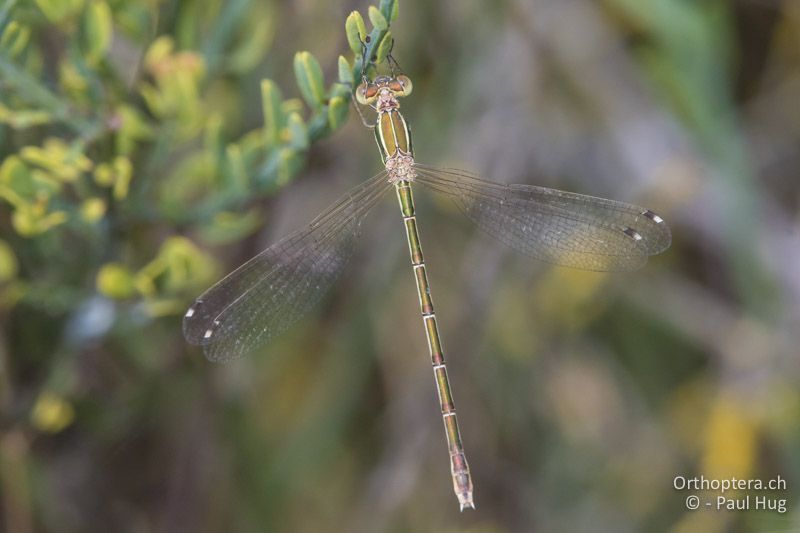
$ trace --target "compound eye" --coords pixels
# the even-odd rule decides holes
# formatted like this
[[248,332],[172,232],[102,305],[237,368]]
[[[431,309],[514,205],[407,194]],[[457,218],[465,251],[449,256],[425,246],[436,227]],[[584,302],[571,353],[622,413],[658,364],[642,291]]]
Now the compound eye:
[[403,96],[407,96],[412,93],[413,86],[411,80],[406,75],[401,75],[396,78],[396,83],[401,86],[401,90],[395,90],[399,95]]
[[357,87],[355,96],[358,103],[362,105],[368,105],[372,103],[375,99],[377,94],[377,88],[373,84],[364,82]]

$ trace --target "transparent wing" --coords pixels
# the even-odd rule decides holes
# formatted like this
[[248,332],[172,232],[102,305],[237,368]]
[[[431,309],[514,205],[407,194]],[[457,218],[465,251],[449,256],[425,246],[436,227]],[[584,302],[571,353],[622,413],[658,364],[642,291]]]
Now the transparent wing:
[[452,198],[462,211],[482,230],[513,248],[531,257],[555,264],[596,271],[629,271],[641,267],[649,256],[657,254],[668,248],[671,242],[671,233],[665,221],[651,210],[626,203],[529,185],[507,185],[488,182],[460,170],[435,168],[416,164],[416,181]]
[[207,358],[214,361],[228,360],[242,356],[285,330],[298,319],[324,295],[342,270],[352,253],[362,220],[369,211],[391,187],[383,171],[350,191],[315,219],[306,227],[282,239],[248,261],[209,289],[195,301],[185,314],[183,322],[184,336],[189,343],[203,346]]

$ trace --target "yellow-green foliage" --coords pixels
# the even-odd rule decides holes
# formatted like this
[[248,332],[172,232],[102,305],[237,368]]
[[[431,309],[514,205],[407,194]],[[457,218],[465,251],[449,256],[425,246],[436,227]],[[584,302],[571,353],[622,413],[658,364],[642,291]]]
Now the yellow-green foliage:
[[[298,52],[293,59],[299,97],[285,99],[276,82],[261,80],[263,125],[245,132],[239,127],[246,114],[232,85],[253,83],[249,71],[265,61],[276,28],[275,7],[269,2],[186,2],[179,5],[173,33],[154,33],[160,10],[148,3],[101,0],[37,0],[33,3],[8,1],[0,10],[0,73],[4,100],[0,104],[0,192],[1,208],[9,211],[14,247],[40,248],[37,239],[46,239],[48,254],[20,254],[28,260],[57,261],[60,247],[87,251],[69,281],[53,279],[48,282],[70,284],[68,307],[77,306],[95,291],[120,302],[144,302],[144,310],[154,316],[179,312],[188,298],[218,275],[216,263],[203,249],[177,234],[176,226],[193,231],[206,243],[222,244],[242,239],[258,228],[263,218],[260,210],[248,204],[288,184],[303,167],[310,144],[340,128],[347,120],[352,84],[360,68],[360,56],[353,62],[339,58],[339,82],[326,84],[320,63],[309,51]],[[383,0],[380,8],[370,8],[373,44],[384,41],[397,3]],[[3,277],[10,281],[38,265],[23,262],[19,270],[16,252],[2,247]],[[367,31],[361,15],[351,14],[346,23],[350,46],[359,53]],[[15,287],[30,290],[38,304],[47,305],[47,289],[37,290],[39,279]]]

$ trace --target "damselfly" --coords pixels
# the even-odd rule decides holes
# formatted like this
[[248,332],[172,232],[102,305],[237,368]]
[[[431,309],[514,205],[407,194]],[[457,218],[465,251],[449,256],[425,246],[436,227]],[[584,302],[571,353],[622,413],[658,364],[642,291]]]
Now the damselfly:
[[414,160],[409,126],[400,112],[398,99],[410,95],[413,83],[406,75],[393,75],[364,80],[356,90],[356,101],[377,111],[377,121],[373,127],[385,169],[347,193],[304,228],[275,243],[207,290],[186,312],[183,322],[183,333],[189,343],[202,346],[207,357],[214,362],[242,356],[285,330],[323,296],[343,269],[354,248],[363,219],[389,189],[394,189],[401,209],[448,444],[453,485],[462,510],[473,507],[473,486],[462,443],[419,236],[411,185],[419,184],[451,198],[471,221],[488,234],[528,256],[559,265],[599,271],[627,271],[641,267],[649,257],[670,247],[671,232],[662,218],[648,209],[625,203],[529,185],[504,185],[487,181],[466,172],[423,165]]

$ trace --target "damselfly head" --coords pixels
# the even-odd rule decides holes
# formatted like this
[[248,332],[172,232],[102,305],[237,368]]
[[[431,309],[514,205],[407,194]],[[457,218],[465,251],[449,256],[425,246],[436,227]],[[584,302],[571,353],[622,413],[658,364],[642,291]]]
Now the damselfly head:
[[382,91],[387,90],[396,98],[407,96],[411,94],[413,86],[411,81],[406,75],[399,75],[395,77],[379,76],[371,81],[366,81],[359,85],[356,90],[356,100],[363,105],[371,105],[375,102]]

